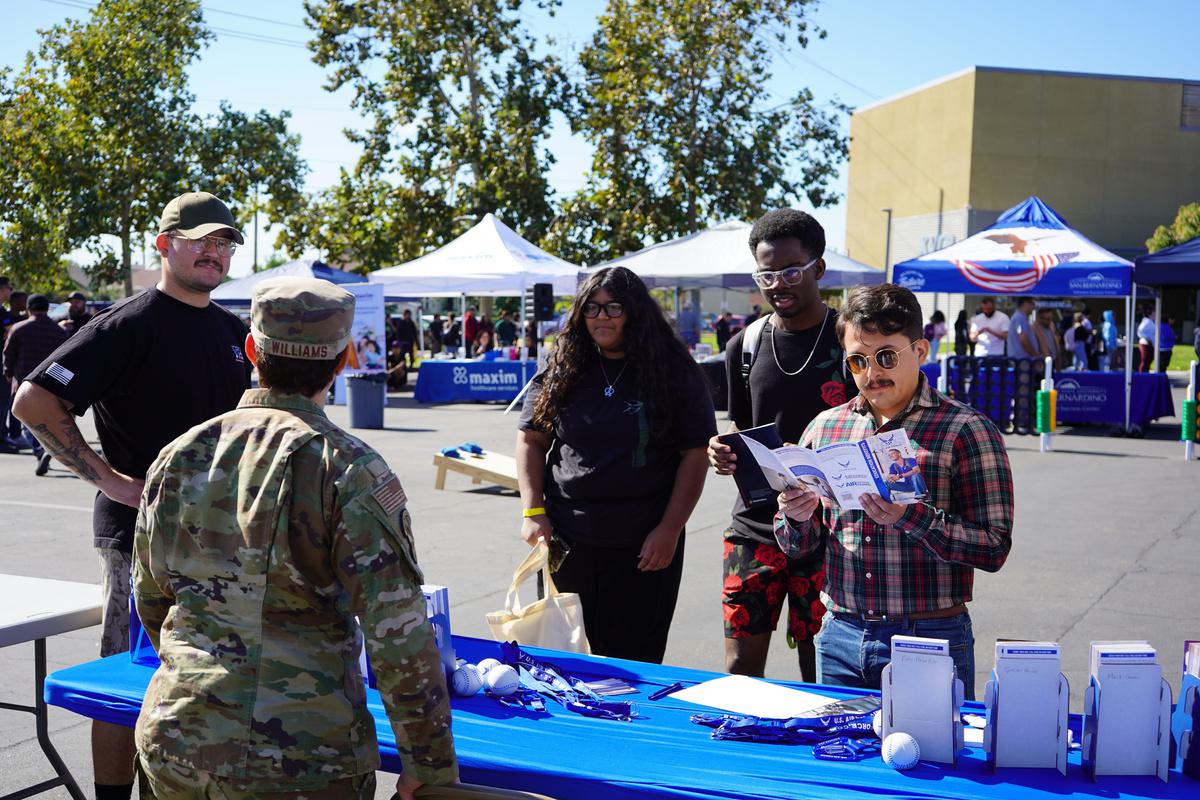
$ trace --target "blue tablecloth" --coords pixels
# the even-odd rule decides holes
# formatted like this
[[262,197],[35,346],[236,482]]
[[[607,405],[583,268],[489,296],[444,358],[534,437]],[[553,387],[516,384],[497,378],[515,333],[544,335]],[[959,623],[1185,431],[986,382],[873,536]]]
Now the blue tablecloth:
[[[1078,752],[1072,753],[1067,778],[1052,770],[1005,770],[993,775],[978,750],[970,750],[956,769],[925,763],[906,773],[895,772],[875,757],[856,764],[814,760],[809,746],[788,746],[711,740],[707,729],[689,722],[689,715],[703,709],[671,698],[649,703],[647,694],[677,681],[703,681],[717,676],[712,673],[612,659],[601,659],[530,648],[532,652],[585,679],[620,677],[636,685],[643,694],[626,696],[640,703],[641,717],[627,723],[581,717],[548,702],[549,715],[536,715],[512,710],[483,695],[453,699],[455,739],[463,780],[492,786],[538,791],[562,800],[577,798],[858,798],[876,800],[882,797],[1008,800],[1070,796],[1105,798],[1196,798],[1200,784],[1173,771],[1167,785],[1151,777],[1106,777],[1094,783],[1080,769]],[[126,726],[134,724],[153,667],[132,663],[127,653],[54,672],[44,685],[47,702],[95,719]],[[376,691],[368,691],[368,703],[375,720],[386,770],[399,771],[395,742]],[[496,642],[455,636],[457,654],[473,662],[500,655]],[[841,698],[863,692],[789,684]],[[1078,738],[1078,717],[1072,719]]]
[[[1053,377],[1058,394],[1057,422],[1068,425],[1085,423],[1124,425],[1125,419],[1124,390],[1124,372],[1063,371],[1054,373]],[[1130,406],[1130,424],[1144,427],[1156,418],[1174,416],[1175,412],[1168,376],[1161,373],[1134,373]],[[941,371],[939,363],[921,365],[922,370],[935,387]],[[1039,370],[1035,388],[1040,388],[1041,374]]]
[[432,360],[420,362],[414,393],[416,401],[422,403],[488,402],[492,401],[511,402],[536,371],[536,362]]

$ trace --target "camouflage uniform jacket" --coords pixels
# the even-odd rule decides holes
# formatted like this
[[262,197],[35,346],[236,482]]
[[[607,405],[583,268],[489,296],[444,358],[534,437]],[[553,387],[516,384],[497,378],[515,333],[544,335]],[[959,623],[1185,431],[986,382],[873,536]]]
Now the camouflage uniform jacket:
[[316,788],[333,779],[374,771],[380,765],[375,730],[357,660],[363,636],[354,618],[358,616],[405,771],[426,783],[448,783],[457,777],[445,678],[426,613],[404,494],[397,478],[373,449],[332,424],[317,405],[302,397],[250,389],[236,409],[193,428],[164,449],[148,473],[135,536],[134,593],[137,610],[163,662],[149,684],[136,728],[137,749],[151,757],[175,761],[249,787]]

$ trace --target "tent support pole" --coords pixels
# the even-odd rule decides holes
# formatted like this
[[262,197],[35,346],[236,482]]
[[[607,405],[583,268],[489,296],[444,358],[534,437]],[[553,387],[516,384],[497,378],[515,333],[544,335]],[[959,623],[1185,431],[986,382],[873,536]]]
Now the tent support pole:
[[1130,297],[1126,299],[1127,340],[1126,347],[1125,372],[1125,431],[1129,433],[1130,427],[1132,380],[1133,339],[1134,331],[1134,325],[1133,318],[1137,287],[1137,283],[1132,283]]
[[1166,373],[1160,362],[1161,356],[1162,304],[1162,291],[1159,287],[1155,299],[1155,337],[1154,342],[1155,354],[1152,368],[1156,371]]

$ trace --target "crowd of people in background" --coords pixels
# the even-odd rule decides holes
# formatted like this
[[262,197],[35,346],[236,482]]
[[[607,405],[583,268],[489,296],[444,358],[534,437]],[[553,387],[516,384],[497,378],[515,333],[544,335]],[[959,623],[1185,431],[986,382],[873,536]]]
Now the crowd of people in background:
[[50,317],[51,305],[49,296],[38,293],[31,294],[13,289],[11,278],[0,275],[0,374],[0,453],[13,454],[28,450],[36,459],[35,473],[40,477],[48,471],[50,458],[31,431],[10,413],[12,392],[46,357],[87,323],[93,315],[87,310],[87,297],[80,292],[73,292],[68,296],[66,315],[57,321]]
[[[966,309],[960,310],[953,326],[953,343],[949,351],[956,356],[1001,356],[1020,359],[1052,358],[1055,369],[1103,371],[1124,369],[1125,352],[1123,338],[1113,310],[1105,309],[1099,326],[1094,323],[1092,310],[1087,305],[1078,310],[1060,311],[1058,307],[1039,306],[1033,297],[1017,297],[1011,316],[997,308],[995,298],[982,299],[971,316]],[[1137,372],[1167,371],[1177,342],[1177,319],[1169,314],[1156,326],[1153,306],[1138,310],[1139,322],[1135,332],[1137,348],[1134,354],[1133,367]],[[937,361],[941,351],[941,343],[947,332],[944,313],[934,310],[925,326],[924,338],[931,342],[929,361]],[[1200,359],[1200,325],[1198,321],[1194,331],[1196,356]],[[1159,337],[1160,356],[1154,365],[1156,331]]]

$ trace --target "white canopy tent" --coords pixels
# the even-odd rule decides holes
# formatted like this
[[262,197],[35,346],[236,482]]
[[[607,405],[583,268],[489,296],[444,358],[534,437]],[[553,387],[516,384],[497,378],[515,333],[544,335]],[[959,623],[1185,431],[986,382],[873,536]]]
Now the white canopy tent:
[[524,239],[489,212],[481,221],[465,233],[439,249],[407,263],[378,270],[370,274],[370,281],[384,284],[389,295],[436,297],[469,295],[474,296],[521,296],[536,283],[552,283],[556,295],[573,295],[578,284],[580,268],[546,252]]
[[[657,244],[596,266],[588,271],[607,267],[624,266],[636,273],[651,287],[674,287],[682,290],[713,288],[756,290],[752,277],[756,264],[748,245],[748,238],[752,225],[741,221],[731,221],[699,232]],[[862,284],[872,285],[884,282],[885,272],[827,250],[823,257],[826,264],[826,272],[820,283],[822,289],[843,289]]]

